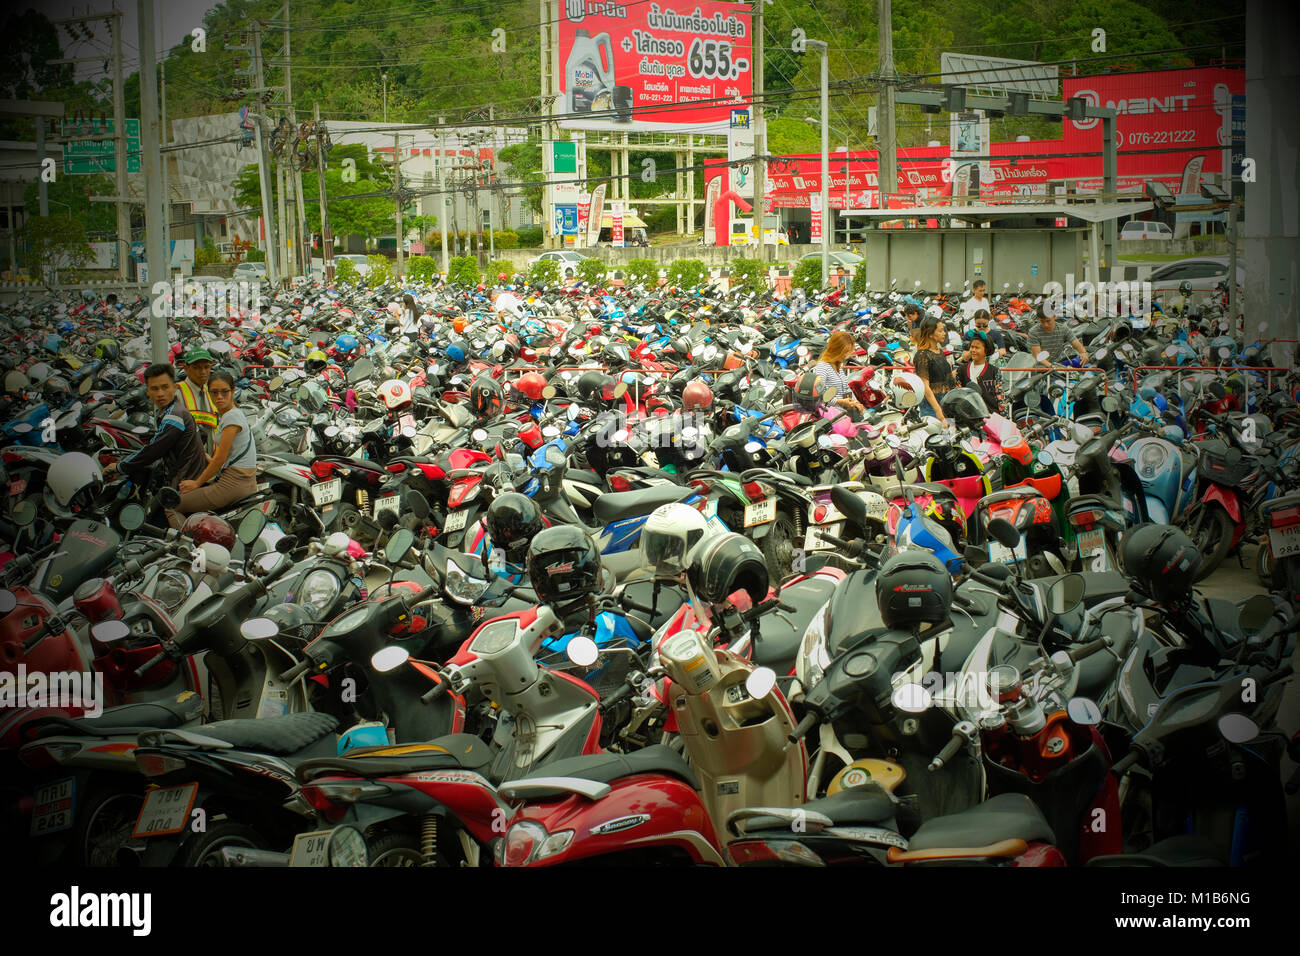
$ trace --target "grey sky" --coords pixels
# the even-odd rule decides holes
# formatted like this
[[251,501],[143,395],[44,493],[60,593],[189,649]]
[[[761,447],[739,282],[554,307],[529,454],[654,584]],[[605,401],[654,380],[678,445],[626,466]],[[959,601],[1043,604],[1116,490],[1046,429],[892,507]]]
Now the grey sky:
[[[202,25],[204,13],[218,4],[216,0],[153,0],[158,22],[155,32],[159,54],[187,38],[194,27]],[[15,13],[27,8],[36,9],[52,20],[93,13],[103,13],[112,10],[115,0],[30,0],[26,4],[20,0],[9,9]],[[138,67],[138,0],[117,0],[117,7],[123,11],[123,36],[126,73],[134,72]],[[111,45],[106,24],[101,21],[90,25],[95,37],[91,42],[72,42],[65,31],[60,28],[60,37],[66,55],[71,57],[108,55]],[[94,63],[78,64],[78,77],[91,78],[102,73],[102,65]]]

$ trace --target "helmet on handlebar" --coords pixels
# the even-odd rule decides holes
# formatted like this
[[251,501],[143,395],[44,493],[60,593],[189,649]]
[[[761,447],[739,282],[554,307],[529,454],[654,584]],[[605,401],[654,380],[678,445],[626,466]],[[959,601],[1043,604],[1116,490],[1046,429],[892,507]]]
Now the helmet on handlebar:
[[306,373],[314,375],[323,372],[328,365],[328,358],[322,350],[318,349],[314,349],[307,354],[304,366]]
[[486,375],[479,375],[473,381],[469,390],[470,405],[480,418],[492,418],[501,413],[504,403],[504,392],[499,382]]
[[662,505],[654,510],[643,525],[640,538],[643,564],[655,570],[658,575],[675,578],[688,569],[691,551],[704,536],[707,524],[706,519],[697,509],[684,503],[678,502]]
[[236,538],[235,530],[229,522],[215,515],[206,513],[199,513],[188,516],[181,533],[190,537],[196,546],[208,543],[219,545],[229,551],[233,549]]
[[770,582],[769,572],[761,551],[751,540],[737,533],[731,532],[710,539],[698,549],[689,567],[689,579],[697,595],[711,604],[723,604],[731,594],[739,590],[746,591],[752,603],[757,604],[766,599]]
[[542,401],[543,391],[546,386],[546,379],[538,372],[529,372],[521,376],[515,383],[516,390],[523,396],[531,401]]
[[903,372],[895,372],[890,383],[890,392],[893,403],[900,408],[906,409],[918,405],[924,400],[925,390],[923,381],[915,373]]
[[876,579],[876,596],[882,622],[889,628],[908,628],[923,623],[938,623],[947,619],[952,602],[953,588],[952,577],[938,557],[925,550],[907,550],[891,558],[883,564]]
[[682,393],[682,407],[683,411],[707,410],[712,406],[714,397],[711,389],[707,383],[698,379],[692,381],[686,385]]
[[335,347],[338,352],[344,354],[349,354],[353,352],[357,349],[358,343],[357,337],[349,333],[339,335],[335,342]]
[[527,568],[530,582],[542,603],[568,602],[576,598],[596,594],[603,585],[600,553],[590,538],[581,529],[568,525],[558,525],[543,530],[533,537],[527,551]]
[[1202,563],[1202,553],[1185,533],[1173,526],[1145,523],[1130,530],[1122,537],[1120,549],[1120,562],[1126,573],[1141,591],[1157,601],[1167,604],[1180,604],[1190,600],[1193,586],[1198,577]]
[[49,466],[46,476],[43,496],[46,506],[59,517],[70,518],[89,509],[92,499],[102,488],[103,474],[98,462],[85,453],[70,452],[62,455]]
[[950,390],[941,397],[940,404],[945,414],[964,426],[977,428],[983,425],[989,414],[989,410],[980,390],[968,387],[958,387]]
[[485,515],[485,523],[494,548],[503,551],[508,561],[515,564],[522,563],[531,540],[545,528],[540,510],[532,500],[519,492],[507,492],[494,498]]

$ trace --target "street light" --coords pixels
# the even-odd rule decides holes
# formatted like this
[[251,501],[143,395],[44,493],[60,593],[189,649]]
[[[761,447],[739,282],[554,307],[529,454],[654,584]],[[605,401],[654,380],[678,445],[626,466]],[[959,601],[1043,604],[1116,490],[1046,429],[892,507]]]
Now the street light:
[[[843,148],[845,154],[844,167],[844,210],[847,215],[850,203],[849,170],[849,133],[832,125],[830,129],[844,137],[845,143]],[[813,117],[805,117],[805,122],[811,125],[820,125],[820,121]],[[846,222],[846,246],[848,243],[848,228]]]
[[824,41],[806,40],[806,48],[815,52],[819,52],[821,57],[820,82],[821,114],[821,183],[820,200],[822,261],[821,278],[821,285],[824,290],[829,282],[829,231],[827,227],[829,218],[828,212],[829,188],[829,119],[828,96],[828,46]]
[[381,77],[383,85],[383,120],[385,124],[387,121],[387,83],[388,75],[386,71],[381,73]]

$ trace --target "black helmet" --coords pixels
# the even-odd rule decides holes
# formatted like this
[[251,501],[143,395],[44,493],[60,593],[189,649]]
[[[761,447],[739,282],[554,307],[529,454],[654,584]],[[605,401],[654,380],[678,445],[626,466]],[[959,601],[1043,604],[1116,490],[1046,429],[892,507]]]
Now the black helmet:
[[1169,604],[1182,603],[1190,599],[1192,587],[1198,576],[1202,565],[1202,556],[1200,551],[1184,532],[1172,526],[1147,523],[1134,528],[1124,534],[1121,542],[1120,561],[1126,573],[1139,589],[1157,601]]
[[887,560],[878,573],[876,584],[876,595],[882,623],[891,628],[908,628],[923,623],[939,623],[947,619],[952,602],[953,588],[952,578],[942,562],[932,552],[909,549]]
[[805,411],[815,411],[821,399],[823,388],[819,387],[818,376],[810,371],[800,375],[795,386],[791,402],[798,408]]
[[482,419],[492,418],[501,413],[505,398],[503,389],[500,383],[488,376],[480,375],[473,380],[469,390],[470,403],[477,416]]
[[600,553],[590,538],[581,530],[572,526],[559,525],[542,530],[532,540],[527,551],[527,567],[530,583],[543,603],[569,602],[578,597],[597,593],[602,585],[602,569]]
[[596,370],[589,370],[581,374],[576,381],[577,393],[584,401],[595,401],[599,396],[600,389],[605,385],[613,382],[612,377],[603,372]]
[[940,404],[946,416],[952,417],[959,424],[977,427],[983,425],[989,414],[989,409],[979,389],[967,387],[958,387],[950,390],[941,397]]
[[630,350],[626,343],[619,341],[613,341],[604,346],[600,355],[601,362],[608,368],[620,368],[630,365],[632,361]]
[[729,595],[738,590],[745,590],[755,605],[766,599],[769,588],[769,572],[761,551],[750,539],[734,532],[714,537],[699,548],[692,560],[688,575],[695,592],[704,600],[712,604],[723,604]]
[[504,552],[507,560],[517,564],[521,563],[530,541],[544,529],[544,523],[540,512],[533,500],[518,492],[508,492],[495,498],[486,511],[485,523],[494,548]]

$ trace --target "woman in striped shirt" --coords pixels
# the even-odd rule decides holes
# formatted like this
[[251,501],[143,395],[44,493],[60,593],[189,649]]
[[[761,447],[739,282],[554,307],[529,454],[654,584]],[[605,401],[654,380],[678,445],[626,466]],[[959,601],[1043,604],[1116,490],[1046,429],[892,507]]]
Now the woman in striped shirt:
[[836,389],[835,404],[845,409],[854,421],[858,421],[865,412],[864,406],[859,402],[850,389],[847,376],[842,372],[843,363],[856,352],[856,348],[852,335],[844,330],[838,330],[831,335],[818,361],[811,371],[822,379],[822,389],[833,385]]

